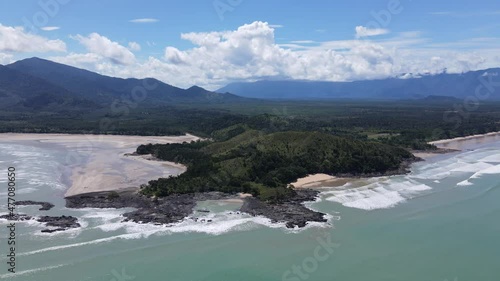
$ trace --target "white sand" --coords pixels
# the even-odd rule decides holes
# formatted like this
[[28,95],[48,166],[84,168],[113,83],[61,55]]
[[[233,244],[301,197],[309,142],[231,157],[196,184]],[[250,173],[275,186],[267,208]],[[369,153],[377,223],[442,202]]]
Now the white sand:
[[494,132],[490,133],[484,134],[461,137],[450,139],[446,139],[435,141],[429,143],[435,145],[440,148],[451,149],[463,150],[470,146],[472,146],[490,143],[491,142],[500,141],[500,132]]
[[319,174],[314,174],[298,179],[297,181],[290,184],[296,188],[312,188],[331,187],[342,186],[352,179],[341,178],[335,177],[330,175],[318,173]]
[[421,158],[425,160],[436,156],[441,155],[437,153],[427,152],[413,152],[413,155],[417,157]]
[[179,174],[185,171],[185,167],[175,163],[152,160],[148,160],[149,156],[128,156],[124,154],[133,153],[139,145],[151,143],[174,143],[189,142],[200,138],[190,135],[170,137],[146,136],[93,135],[47,134],[8,134],[0,134],[0,141],[26,143],[34,142],[60,145],[65,147],[70,151],[66,158],[66,164],[72,169],[71,184],[65,195],[66,197],[85,193],[93,192],[119,190],[131,188],[137,188],[150,180]]

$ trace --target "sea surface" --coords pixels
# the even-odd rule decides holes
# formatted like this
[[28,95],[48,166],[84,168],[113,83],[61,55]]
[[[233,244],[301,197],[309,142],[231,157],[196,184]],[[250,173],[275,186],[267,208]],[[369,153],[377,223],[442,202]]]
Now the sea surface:
[[39,231],[44,227],[36,222],[17,223],[16,274],[8,274],[6,262],[6,220],[0,220],[0,280],[25,281],[124,281],[128,280],[149,281],[194,281],[198,280],[229,281],[263,280],[418,281],[500,281],[500,142],[470,147],[465,151],[443,155],[413,165],[411,174],[354,181],[341,188],[325,188],[318,201],[306,204],[312,208],[328,214],[329,222],[324,224],[315,223],[301,230],[286,229],[283,224],[274,224],[264,217],[253,217],[237,212],[240,203],[216,201],[200,202],[199,209],[210,209],[210,213],[193,213],[192,217],[171,226],[145,225],[121,222],[121,215],[128,209],[90,209],[76,210],[66,209],[63,196],[69,184],[68,179],[69,168],[65,163],[69,151],[57,145],[36,146],[20,143],[0,142],[0,213],[6,214],[7,190],[7,167],[14,166],[18,174],[16,199],[46,201],[56,204],[53,210],[42,212],[35,206],[19,207],[17,212],[32,215],[70,215],[78,217],[82,227],[61,233],[44,234]]

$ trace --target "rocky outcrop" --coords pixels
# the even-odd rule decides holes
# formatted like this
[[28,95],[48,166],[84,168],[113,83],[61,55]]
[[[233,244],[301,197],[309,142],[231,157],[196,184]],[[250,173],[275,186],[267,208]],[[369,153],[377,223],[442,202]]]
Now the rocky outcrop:
[[244,203],[240,210],[243,212],[256,216],[263,216],[269,218],[273,222],[286,222],[286,227],[291,228],[297,227],[301,228],[306,226],[308,222],[324,222],[328,221],[324,218],[325,214],[311,210],[304,206],[303,203],[309,201],[314,201],[319,192],[317,191],[307,189],[297,190],[296,195],[280,203],[266,203],[252,197],[245,198]]
[[26,201],[18,201],[14,204],[17,205],[25,206],[32,205],[39,205],[41,206],[40,211],[44,211],[52,209],[54,206],[54,204],[47,202],[41,202],[28,200]]
[[36,221],[44,224],[48,227],[57,227],[54,229],[49,228],[41,230],[41,232],[46,233],[50,233],[58,231],[64,231],[73,228],[77,228],[81,226],[77,221],[79,220],[75,217],[69,216],[44,216],[37,218],[35,218],[25,214],[15,214],[14,216],[4,215],[0,216],[0,219],[6,219],[12,221],[19,221],[36,220]]
[[47,225],[45,226],[61,228],[65,230],[68,229],[73,228],[77,228],[81,226],[77,221],[79,220],[75,217],[62,215],[63,216],[52,217],[54,216],[43,216],[37,219],[38,222],[44,223]]

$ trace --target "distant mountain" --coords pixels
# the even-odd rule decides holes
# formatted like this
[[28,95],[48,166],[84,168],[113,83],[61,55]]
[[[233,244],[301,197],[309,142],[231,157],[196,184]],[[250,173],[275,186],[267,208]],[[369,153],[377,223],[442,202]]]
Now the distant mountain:
[[76,106],[84,108],[98,107],[92,101],[80,98],[73,95],[70,91],[39,78],[19,72],[10,68],[0,65],[0,102],[3,110],[13,110],[21,108],[32,109],[50,108],[51,109],[62,109],[66,107],[70,108]]
[[[140,102],[146,105],[170,104],[183,103],[208,103],[229,101],[240,98],[230,94],[222,94],[210,92],[198,87],[193,87],[186,90],[169,85],[155,79],[137,79],[133,78],[125,79],[106,76],[89,71],[38,58],[31,58],[16,62],[5,67],[27,75],[38,78],[65,90],[75,96],[92,101],[101,105],[110,105],[114,100],[131,99],[132,92],[141,97],[144,93],[136,89],[146,89],[146,99]],[[149,85],[154,85],[151,89]]]
[[[461,74],[449,74],[445,73],[434,75],[426,75],[416,78],[392,78],[376,80],[369,80],[349,82],[331,82],[292,80],[278,81],[265,81],[232,83],[216,91],[223,93],[230,93],[245,97],[267,99],[378,99],[421,99],[430,96],[439,96],[460,98],[464,98],[470,95],[474,95],[476,87],[481,84],[479,78],[486,73],[499,75],[500,68],[495,68],[486,70],[474,71]],[[500,94],[498,91],[490,96],[490,99],[500,99]],[[499,79],[492,79],[496,81]]]

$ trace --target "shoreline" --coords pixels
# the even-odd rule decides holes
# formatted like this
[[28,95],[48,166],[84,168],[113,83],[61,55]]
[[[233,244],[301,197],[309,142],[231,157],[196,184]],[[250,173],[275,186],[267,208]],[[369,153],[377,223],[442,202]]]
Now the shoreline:
[[294,187],[292,188],[299,189],[308,189],[323,188],[327,186],[330,187],[337,187],[342,186],[351,180],[350,178],[332,176],[327,174],[320,173],[316,174],[311,174],[305,177],[297,179],[296,181],[289,184]]
[[[66,196],[66,208],[118,208],[131,207],[137,209],[123,215],[126,221],[131,221],[139,223],[150,223],[167,225],[171,223],[180,221],[192,214],[198,201],[214,200],[243,203],[240,211],[256,216],[262,215],[274,222],[285,222],[288,228],[303,227],[309,222],[326,222],[325,214],[307,208],[304,203],[314,201],[320,193],[322,188],[329,187],[340,187],[357,179],[384,176],[400,175],[408,173],[412,163],[423,160],[417,157],[403,161],[398,169],[381,173],[358,175],[345,174],[334,176],[323,174],[313,174],[297,180],[289,185],[295,188],[295,195],[278,203],[268,203],[253,197],[242,196],[237,194],[227,194],[216,192],[189,194],[180,194],[159,198],[149,198],[137,193],[140,185],[129,184],[118,189],[114,184],[109,188],[100,188],[74,194],[68,192]],[[181,173],[186,168],[182,165],[159,160],[150,155],[135,155],[132,150],[118,155],[122,158],[142,165],[149,164],[164,168],[165,166],[178,168]],[[122,152],[126,149],[136,149],[138,145],[148,143],[143,139],[138,143],[128,143],[122,139],[119,145],[115,144],[120,150],[114,150]],[[471,140],[488,136],[498,136],[500,133],[490,133],[484,135],[439,141],[443,144]],[[450,149],[440,149],[431,154],[441,154],[453,151]],[[96,162],[90,159],[89,165]]]
[[460,137],[448,139],[444,139],[435,141],[428,143],[438,147],[442,149],[448,149],[459,150],[459,151],[467,149],[472,146],[487,144],[491,142],[500,141],[500,132],[491,132],[489,133],[473,135],[464,137]]
[[483,134],[479,134],[462,137],[458,137],[449,139],[443,139],[430,142],[428,143],[430,144],[437,145],[446,144],[451,142],[460,141],[464,141],[482,138],[487,137],[495,137],[500,136],[500,131],[496,132],[492,132]]
[[61,147],[67,151],[66,159],[63,164],[68,170],[68,174],[63,176],[68,182],[69,187],[66,191],[65,197],[103,191],[118,191],[133,188],[138,190],[141,185],[158,178],[183,173],[186,168],[180,164],[160,161],[139,157],[128,157],[127,155],[133,153],[139,145],[150,143],[181,143],[201,139],[196,136],[188,134],[181,136],[156,136],[100,135],[64,134],[40,134],[0,133],[1,141],[35,146],[46,145]]
[[[410,151],[414,156],[423,160],[427,160],[434,157],[445,154],[463,151],[468,146],[480,144],[485,144],[491,141],[500,141],[500,132],[491,132],[489,133],[447,139],[443,139],[430,142],[429,143],[437,146],[438,150],[416,150]],[[357,178],[370,178],[378,175],[369,175],[357,177],[353,177],[349,176],[339,177],[319,173],[317,174],[312,174],[302,178],[297,179],[296,181],[289,184],[298,189],[308,188],[319,190],[326,187],[339,187]],[[395,175],[399,173],[388,172],[387,175]]]

